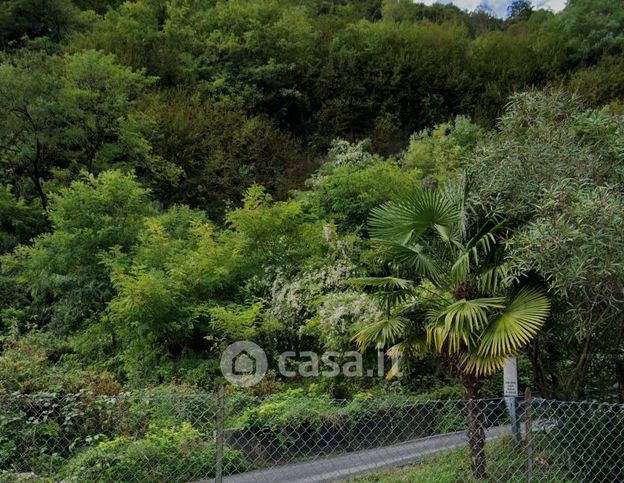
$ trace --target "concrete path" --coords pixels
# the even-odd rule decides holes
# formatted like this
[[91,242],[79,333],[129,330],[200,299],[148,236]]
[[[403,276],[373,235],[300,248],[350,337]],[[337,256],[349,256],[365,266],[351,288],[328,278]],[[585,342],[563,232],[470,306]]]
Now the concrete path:
[[[430,455],[446,450],[460,447],[466,444],[466,433],[463,431],[419,439],[395,445],[332,456],[314,460],[301,462],[224,477],[224,483],[262,483],[266,482],[285,483],[316,483],[329,482],[349,478],[362,473],[381,470],[386,468],[403,466],[420,462],[423,456]],[[499,426],[485,431],[488,441],[510,433],[510,426]]]

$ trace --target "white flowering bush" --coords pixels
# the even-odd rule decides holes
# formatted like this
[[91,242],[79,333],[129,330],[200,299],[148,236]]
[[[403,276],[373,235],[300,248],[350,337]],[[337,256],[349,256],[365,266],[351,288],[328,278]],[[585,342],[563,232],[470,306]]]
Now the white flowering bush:
[[299,331],[306,321],[314,316],[325,294],[347,290],[347,280],[355,274],[355,267],[346,261],[339,261],[330,265],[326,265],[316,269],[306,271],[294,278],[289,280],[279,277],[275,280],[271,292],[269,312],[280,324],[295,331]]
[[375,161],[375,156],[370,153],[370,147],[371,143],[370,139],[364,139],[354,144],[342,139],[336,139],[332,141],[331,147],[328,152],[330,163],[336,166],[355,166],[363,168]]
[[351,339],[356,328],[378,321],[385,316],[377,302],[367,294],[349,291],[341,293],[332,293],[325,295],[320,303],[315,316],[309,320],[304,329],[307,333],[314,334],[321,342],[325,350],[338,351],[352,350],[353,344]]

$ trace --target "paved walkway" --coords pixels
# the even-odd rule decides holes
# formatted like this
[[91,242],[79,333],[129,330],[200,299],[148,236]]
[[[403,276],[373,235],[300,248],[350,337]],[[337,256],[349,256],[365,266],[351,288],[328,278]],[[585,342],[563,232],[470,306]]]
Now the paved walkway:
[[[349,478],[362,473],[381,470],[386,468],[403,466],[420,462],[423,456],[430,455],[446,450],[460,447],[466,444],[466,433],[463,431],[419,439],[395,445],[349,453],[308,461],[301,462],[224,477],[224,483],[262,483],[266,482],[285,483],[316,483],[329,482]],[[486,435],[488,441],[510,433],[510,426],[501,426],[487,430]]]

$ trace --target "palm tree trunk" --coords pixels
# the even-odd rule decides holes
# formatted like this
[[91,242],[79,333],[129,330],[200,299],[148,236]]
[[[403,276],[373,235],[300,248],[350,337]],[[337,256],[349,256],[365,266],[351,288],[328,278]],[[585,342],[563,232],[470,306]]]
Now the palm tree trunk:
[[469,375],[465,375],[463,378],[464,391],[467,402],[468,424],[468,440],[471,462],[471,469],[473,476],[477,479],[481,479],[485,477],[486,471],[485,441],[485,431],[483,423],[481,411],[479,407],[479,402],[480,382],[477,376]]

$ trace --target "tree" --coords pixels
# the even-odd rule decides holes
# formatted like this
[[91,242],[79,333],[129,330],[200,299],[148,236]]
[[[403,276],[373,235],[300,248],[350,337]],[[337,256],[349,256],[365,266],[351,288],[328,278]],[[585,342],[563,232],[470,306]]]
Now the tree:
[[457,116],[453,122],[440,124],[431,129],[427,129],[412,135],[408,146],[400,160],[404,167],[416,168],[421,172],[423,180],[426,184],[442,183],[455,177],[460,171],[462,160],[466,153],[474,148],[477,142],[484,134],[483,130],[464,116]]
[[613,57],[603,57],[597,65],[584,69],[576,71],[571,77],[567,88],[589,102],[591,106],[598,108],[614,101],[620,101],[624,100],[624,87],[621,80],[624,76],[624,60],[621,56]]
[[524,21],[528,20],[533,12],[533,8],[530,0],[514,0],[508,8],[508,21]]
[[552,28],[559,30],[560,34],[566,43],[570,58],[570,62],[574,65],[592,65],[599,61],[602,56],[620,56],[624,50],[624,10],[619,0],[569,0],[567,7],[552,21]]
[[147,216],[155,211],[146,189],[137,182],[134,176],[125,175],[118,171],[104,172],[99,177],[89,176],[51,196],[48,214],[53,232],[38,236],[31,245],[19,245],[14,253],[3,258],[4,265],[29,295],[32,301],[32,308],[39,317],[38,323],[43,326],[49,321],[60,333],[68,333],[93,321],[92,317],[104,308],[113,293],[108,271],[100,258],[111,249],[127,254],[139,235]]
[[134,168],[144,178],[175,180],[180,171],[153,153],[150,141],[156,134],[150,120],[136,110],[136,101],[153,81],[141,72],[134,72],[117,64],[113,56],[94,51],[86,51],[66,57],[53,56],[46,58],[37,53],[21,55],[0,65],[0,155],[2,175],[26,196],[37,196],[45,210],[49,192],[54,192],[76,177],[82,168],[93,174],[112,168]]
[[260,183],[279,198],[286,198],[288,191],[312,171],[305,154],[300,151],[295,140],[278,128],[265,116],[248,116],[239,102],[231,99],[203,100],[198,96],[186,91],[174,91],[151,97],[146,104],[147,115],[154,119],[162,135],[154,142],[154,150],[163,158],[168,160],[184,173],[180,178],[161,178],[154,192],[165,204],[182,203],[207,211],[211,219],[221,220],[228,203],[239,203],[246,189],[254,183]]
[[[376,289],[387,311],[387,317],[362,328],[356,336],[362,348],[375,344],[380,347],[391,345],[387,352],[407,356],[430,350],[440,355],[449,367],[461,373],[469,410],[469,443],[471,454],[471,467],[475,478],[485,477],[484,429],[475,399],[479,398],[480,379],[502,368],[506,360],[520,351],[538,332],[549,313],[549,301],[538,289],[525,287],[513,292],[506,274],[505,247],[503,242],[504,222],[492,217],[473,212],[465,204],[465,192],[427,190],[386,204],[373,210],[369,223],[371,233],[388,265],[388,276],[359,279],[358,283]],[[393,376],[398,368],[393,368],[388,375]]]
[[13,193],[12,187],[7,185],[4,186],[0,185],[0,254],[10,251],[17,245],[21,243],[28,243],[30,239],[44,230],[45,226],[44,216],[40,208],[36,202],[27,202],[22,198],[16,198]]
[[[118,343],[112,350],[123,355],[124,363],[121,371],[126,378],[155,382],[175,375],[171,366],[180,360],[187,359],[187,363],[200,360],[199,354],[211,355],[214,344],[214,337],[207,341],[206,336],[217,333],[210,324],[210,309],[228,294],[235,296],[238,258],[226,244],[221,243],[215,235],[214,228],[201,213],[182,206],[172,208],[165,212],[144,220],[144,225],[129,257],[122,252],[112,250],[105,259],[115,293],[102,317],[102,322],[110,321]],[[150,361],[148,372],[145,361]]]
[[[621,364],[624,338],[612,335],[621,333],[624,307],[621,302],[622,270],[617,227],[620,223],[621,187],[624,182],[624,173],[622,159],[624,118],[609,108],[587,110],[578,96],[557,90],[548,92],[527,92],[513,96],[495,132],[470,155],[465,165],[473,182],[472,201],[486,211],[503,213],[515,229],[511,241],[521,271],[529,270],[541,277],[547,285],[557,308],[554,324],[536,338],[529,353],[540,392],[555,397],[580,397],[587,394],[602,395],[617,383],[624,384],[623,373],[613,369]],[[601,376],[592,380],[589,376],[592,372]]]
[[[555,326],[534,343],[537,349],[532,357],[538,390],[546,394],[552,393],[554,388],[563,397],[581,398],[588,395],[588,389],[608,398],[616,382],[621,396],[624,385],[622,347],[624,339],[624,324],[622,320],[624,297],[624,240],[620,233],[624,219],[624,198],[618,190],[611,187],[590,187],[566,183],[549,190],[536,218],[513,237],[513,259],[518,271],[534,271],[547,281],[551,292],[557,295],[559,308]],[[562,348],[578,347],[576,356],[561,368],[551,364],[557,360],[549,352],[557,347]],[[565,328],[572,326],[577,329],[573,331]],[[585,387],[591,381],[592,389]]]
[[339,136],[350,140],[369,136],[371,132],[378,131],[384,135],[373,139],[373,144],[396,148],[401,146],[397,138],[440,122],[456,112],[459,104],[470,88],[466,69],[469,45],[469,38],[465,27],[453,23],[361,22],[349,25],[336,33],[330,46],[328,62],[314,96],[323,100],[322,106],[314,113],[315,124],[322,135]]
[[245,254],[245,262],[240,266],[241,274],[248,278],[256,278],[258,287],[269,288],[277,273],[285,275],[299,272],[306,264],[321,256],[329,250],[329,241],[327,237],[326,223],[305,212],[302,201],[292,201],[274,202],[264,188],[253,184],[245,194],[242,208],[230,211],[226,216],[227,230],[221,234],[221,238],[234,253]]
[[122,0],[71,0],[75,5],[82,10],[92,10],[100,14],[104,14],[110,9],[118,7],[122,2]]
[[312,190],[303,193],[302,197],[311,210],[318,214],[320,218],[335,220],[342,231],[364,228],[368,214],[372,208],[391,199],[394,194],[413,190],[420,184],[421,171],[417,169],[403,169],[395,159],[384,159],[379,156],[373,155],[368,151],[370,143],[366,140],[352,144],[342,140],[334,140],[328,154],[329,159],[316,174],[308,179],[307,184]]
[[31,39],[38,37],[48,37],[56,42],[60,42],[66,35],[71,26],[76,22],[77,10],[71,0],[4,0],[0,5],[0,48],[18,45],[25,36]]
[[[59,90],[59,82],[46,66],[51,64],[35,54],[20,60],[14,65],[8,63],[0,64],[0,113],[0,158],[3,162],[2,171],[4,182],[12,181],[22,192],[27,191],[25,183],[31,183],[45,210],[47,206],[47,195],[44,191],[42,183],[51,166],[49,153],[55,151],[48,146],[53,140],[58,138],[59,125],[54,118],[54,110],[64,116],[60,107],[49,102],[48,95]],[[35,66],[40,68],[31,70]]]
[[496,16],[492,10],[483,4],[473,11],[467,14],[465,21],[472,35],[476,37],[493,30],[498,30],[502,29],[504,21]]

